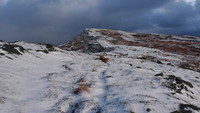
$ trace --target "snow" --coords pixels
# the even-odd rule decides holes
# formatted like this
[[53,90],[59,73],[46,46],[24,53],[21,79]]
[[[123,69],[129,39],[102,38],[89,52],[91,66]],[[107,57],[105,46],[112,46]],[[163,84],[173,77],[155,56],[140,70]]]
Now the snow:
[[[39,79],[47,73],[60,71],[63,69],[59,68],[60,64],[56,61],[66,60],[69,58],[65,57],[61,57],[63,56],[59,54],[61,53],[55,53],[46,57],[46,55],[39,55],[37,56],[41,58],[38,58],[30,54],[26,54],[18,58],[14,58],[14,60],[12,60],[4,58],[1,59],[1,64],[3,64],[4,65],[0,65],[1,74],[1,78],[5,78],[4,79],[0,79],[1,89],[2,90],[0,95],[7,98],[6,101],[5,105],[1,106],[1,112],[5,112],[3,113],[10,112],[24,112],[28,113],[33,112],[41,112],[42,108],[40,106],[41,101],[37,100],[40,95],[41,91],[45,88],[46,84],[41,80]],[[6,92],[3,91],[5,90]],[[47,107],[46,105],[45,108]]]
[[[38,50],[46,49],[44,45],[22,42],[14,43],[21,46],[29,51],[22,54],[24,55],[16,55],[8,54],[4,51],[0,49],[0,53],[6,53],[6,55],[0,57],[0,113],[72,113],[96,113],[100,112],[103,113],[129,113],[133,112],[138,113],[147,113],[147,109],[150,109],[154,113],[169,113],[178,110],[179,103],[189,103],[196,106],[200,106],[200,80],[196,77],[200,77],[200,73],[191,70],[183,69],[177,66],[166,65],[167,61],[163,64],[159,64],[154,62],[138,59],[138,57],[147,55],[156,57],[160,59],[167,59],[173,63],[175,61],[180,61],[182,57],[176,54],[164,52],[159,50],[142,47],[126,46],[119,46],[115,45],[115,50],[110,52],[94,53],[88,54],[75,52],[63,51],[56,48],[58,51],[49,52],[48,54],[41,52],[35,52]],[[184,90],[182,92],[183,94],[176,93],[168,88],[162,84],[168,80],[166,80],[167,75],[174,75],[183,79],[191,83],[195,88],[187,88],[194,93],[193,94]],[[89,92],[85,92],[83,91],[78,94],[74,94],[73,90],[79,87],[81,83],[89,86]],[[110,62],[106,63],[95,59],[98,58],[97,54],[104,54],[106,58],[110,58]],[[97,40],[105,47],[112,46],[102,40]],[[164,77],[159,77],[153,76],[159,73],[163,73]],[[125,54],[125,56],[118,54],[117,53]],[[12,57],[12,59],[7,58],[6,56]],[[190,98],[188,95],[192,96],[194,99]],[[84,80],[80,82],[81,78]]]
[[21,42],[17,42],[14,44],[17,44],[23,47],[24,48],[34,51],[39,50],[45,49],[45,46],[43,45],[33,43]]

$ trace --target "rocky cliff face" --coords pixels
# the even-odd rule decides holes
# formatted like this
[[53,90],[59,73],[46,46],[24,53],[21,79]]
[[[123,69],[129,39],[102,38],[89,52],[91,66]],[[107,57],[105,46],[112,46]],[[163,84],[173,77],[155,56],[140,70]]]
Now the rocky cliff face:
[[149,113],[200,113],[200,59],[199,55],[200,49],[200,39],[196,37],[184,36],[173,36],[153,34],[132,33],[121,31],[116,31],[101,29],[87,29],[73,40],[56,48],[49,44],[38,44],[22,42],[9,43],[0,41],[0,113]]

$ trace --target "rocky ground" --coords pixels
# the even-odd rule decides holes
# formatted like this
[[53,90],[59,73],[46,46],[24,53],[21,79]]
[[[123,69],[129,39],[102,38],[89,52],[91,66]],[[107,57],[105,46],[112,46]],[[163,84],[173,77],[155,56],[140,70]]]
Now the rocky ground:
[[120,31],[116,31],[101,29],[87,29],[73,40],[58,47],[47,44],[47,45],[22,42],[9,43],[5,42],[0,42],[0,112],[3,113],[149,113],[196,113],[200,112],[200,54],[200,38],[187,36],[173,36],[153,34],[147,34],[131,33]]

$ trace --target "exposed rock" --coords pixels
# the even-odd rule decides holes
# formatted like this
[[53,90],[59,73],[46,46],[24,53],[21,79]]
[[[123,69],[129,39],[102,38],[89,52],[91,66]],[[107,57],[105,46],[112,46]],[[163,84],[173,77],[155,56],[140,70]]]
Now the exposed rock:
[[87,53],[93,53],[104,52],[108,52],[114,50],[114,48],[105,47],[100,44],[97,40],[100,38],[102,37],[100,37],[90,36],[89,33],[90,32],[89,29],[87,29],[83,32],[77,37],[73,40],[66,43],[66,44],[58,46],[62,49],[68,50],[71,51],[81,51]]
[[0,97],[0,104],[4,104],[6,101],[6,97]]
[[166,79],[168,80],[165,84],[166,86],[177,93],[182,93],[182,89],[183,90],[187,91],[191,93],[193,92],[189,91],[189,88],[193,88],[193,86],[190,82],[186,81],[179,77],[177,77],[174,75],[168,75]]
[[[200,111],[200,107],[195,106],[190,104],[180,104],[179,106],[179,110],[172,112],[170,113],[193,113],[192,109],[193,110],[198,111]],[[190,110],[190,109],[191,109],[192,110]]]
[[22,52],[23,54],[26,50],[21,46],[14,44],[4,44],[1,46],[2,50],[6,51],[10,54],[13,54],[22,55]]
[[165,75],[163,73],[159,73],[159,74],[154,75],[157,76],[163,77]]

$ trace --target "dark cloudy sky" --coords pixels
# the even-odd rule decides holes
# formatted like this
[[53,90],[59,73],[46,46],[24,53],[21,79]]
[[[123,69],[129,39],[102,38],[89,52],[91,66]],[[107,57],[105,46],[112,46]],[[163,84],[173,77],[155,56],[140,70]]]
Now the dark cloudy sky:
[[200,36],[200,0],[0,0],[0,40],[9,41],[24,41],[46,43],[59,44],[63,43],[77,35],[86,28],[103,28],[138,32],[157,33],[168,34],[185,35],[189,35]]

